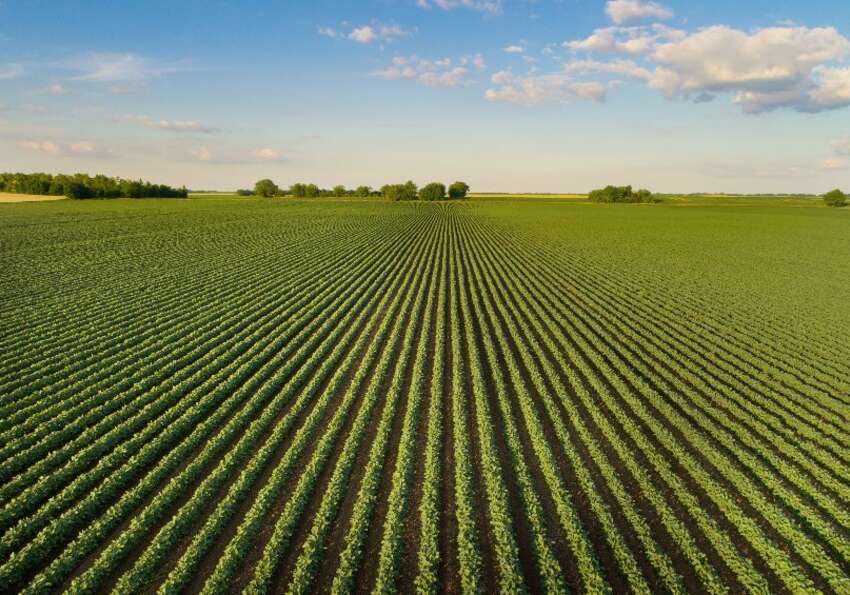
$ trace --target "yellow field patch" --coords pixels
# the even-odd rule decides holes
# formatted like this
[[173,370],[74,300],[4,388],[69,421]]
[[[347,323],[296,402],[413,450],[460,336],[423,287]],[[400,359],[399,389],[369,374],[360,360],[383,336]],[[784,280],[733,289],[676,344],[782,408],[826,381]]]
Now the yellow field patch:
[[28,194],[0,193],[0,203],[35,202],[46,201],[65,200],[64,196],[29,195]]

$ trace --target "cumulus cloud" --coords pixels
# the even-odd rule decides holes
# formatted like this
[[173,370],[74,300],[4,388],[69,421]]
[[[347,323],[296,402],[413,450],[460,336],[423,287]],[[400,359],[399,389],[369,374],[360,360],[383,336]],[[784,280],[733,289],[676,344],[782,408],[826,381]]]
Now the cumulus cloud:
[[374,41],[388,41],[409,36],[411,34],[397,25],[378,25],[374,26],[367,26],[356,28],[349,33],[348,38],[361,43],[370,43]]
[[490,101],[501,101],[530,107],[553,101],[564,102],[576,99],[582,99],[600,102],[605,101],[607,93],[613,84],[596,81],[579,81],[565,73],[558,73],[539,75],[519,76],[509,71],[498,71],[490,79],[496,88],[486,89],[485,98]]
[[370,43],[378,38],[377,34],[371,26],[364,26],[353,29],[347,37],[352,40],[362,43]]
[[507,53],[520,54],[524,53],[525,49],[520,45],[511,45],[504,48],[503,51]]
[[[670,99],[678,98],[700,103],[711,101],[724,94],[730,95],[745,113],[759,113],[787,107],[802,112],[816,112],[850,106],[850,69],[837,64],[850,53],[850,41],[833,28],[771,27],[748,32],[721,25],[709,27],[690,33],[656,23],[649,26],[609,27],[595,30],[588,38],[565,42],[564,46],[574,51],[625,54],[641,59],[640,70],[633,73]],[[584,69],[583,72],[614,72],[624,64]],[[623,75],[634,76],[623,70]]]
[[432,87],[456,87],[469,85],[472,81],[469,77],[471,66],[479,70],[484,69],[484,61],[480,55],[466,56],[454,61],[450,58],[446,58],[435,60],[424,59],[414,55],[409,57],[399,56],[394,57],[390,67],[372,72],[372,76],[387,80],[412,80],[424,85]]
[[673,12],[665,7],[655,2],[643,2],[640,0],[608,0],[605,10],[610,19],[617,24],[650,18],[655,19],[667,19],[672,18]]
[[734,93],[736,102],[747,112],[756,113],[784,107],[805,111],[817,111],[850,105],[850,69],[829,67],[825,64],[843,57],[850,52],[850,42],[833,28],[767,28],[748,33],[725,26],[715,26],[698,31],[679,40],[658,44],[650,58],[658,66],[649,84],[669,98],[694,98],[705,94]]
[[359,43],[368,44],[378,41],[387,42],[410,36],[411,32],[402,28],[398,25],[389,25],[376,23],[351,28],[348,32],[328,27],[318,27],[318,33],[324,36],[337,39],[348,39]]
[[170,74],[187,71],[195,69],[185,63],[173,62],[168,63],[159,61],[132,53],[90,53],[76,58],[66,63],[67,68],[81,72],[74,80],[115,83],[128,82],[139,82],[164,76]]
[[818,111],[828,109],[834,109],[850,105],[850,68],[830,68],[822,66],[813,69],[814,86],[809,93],[808,102],[797,106],[801,111]]
[[140,114],[129,114],[124,117],[125,120],[138,123],[147,128],[175,132],[182,132],[208,134],[216,132],[216,129],[202,124],[193,120],[176,120],[154,119],[149,116]]
[[427,9],[435,7],[445,10],[451,10],[461,7],[495,15],[502,14],[502,0],[417,0],[417,6]]
[[564,64],[564,71],[569,74],[581,74],[598,73],[620,75],[647,81],[651,79],[653,75],[651,71],[630,60],[599,61],[591,60],[577,60]]
[[607,53],[644,54],[653,50],[658,43],[665,41],[675,41],[680,40],[687,36],[686,32],[672,28],[662,24],[655,23],[650,26],[622,27],[614,26],[595,30],[591,35],[584,39],[565,42],[563,46],[576,51],[600,52]]

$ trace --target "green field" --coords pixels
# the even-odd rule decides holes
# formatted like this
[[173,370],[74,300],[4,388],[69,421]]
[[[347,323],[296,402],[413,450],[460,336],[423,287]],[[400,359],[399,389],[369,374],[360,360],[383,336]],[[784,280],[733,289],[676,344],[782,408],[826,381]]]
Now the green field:
[[446,203],[392,203],[380,201],[214,198],[0,204],[0,536],[0,593],[328,592],[850,593],[850,210],[825,208],[812,199],[703,197],[646,205],[596,205],[574,196],[479,197]]

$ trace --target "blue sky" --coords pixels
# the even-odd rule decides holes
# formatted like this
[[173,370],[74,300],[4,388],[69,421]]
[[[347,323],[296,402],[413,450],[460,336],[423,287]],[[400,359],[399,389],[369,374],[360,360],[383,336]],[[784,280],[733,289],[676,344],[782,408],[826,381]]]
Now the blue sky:
[[127,2],[40,0],[5,0],[0,3],[0,159],[4,170],[105,173],[204,188],[233,189],[267,176],[285,186],[297,181],[354,186],[412,179],[419,183],[465,179],[478,191],[582,191],[608,183],[630,183],[661,191],[821,192],[836,186],[850,187],[850,3],[840,0],[717,0],[713,2],[622,0],[377,0],[308,2],[195,0]]

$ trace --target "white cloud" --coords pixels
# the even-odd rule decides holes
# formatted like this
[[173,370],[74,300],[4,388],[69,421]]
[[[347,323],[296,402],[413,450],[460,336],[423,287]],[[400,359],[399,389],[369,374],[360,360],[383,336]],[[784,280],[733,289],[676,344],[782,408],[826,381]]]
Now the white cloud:
[[101,82],[138,82],[156,78],[173,73],[188,71],[195,69],[184,63],[162,63],[150,58],[131,53],[91,53],[77,58],[65,65],[71,69],[81,72],[74,80]]
[[47,155],[60,156],[71,155],[80,157],[103,158],[116,156],[110,151],[102,148],[94,143],[86,141],[80,141],[67,144],[46,140],[40,141],[25,141],[19,144],[24,148]]
[[266,161],[278,161],[282,160],[282,156],[280,152],[274,149],[267,147],[262,147],[254,150],[252,153],[255,158]]
[[799,106],[800,111],[816,111],[839,108],[850,105],[850,68],[831,68],[820,66],[813,70],[815,85],[810,91],[808,104]]
[[835,170],[850,169],[850,159],[845,158],[841,157],[830,157],[825,159],[823,163],[823,169],[828,170]]
[[202,124],[193,120],[176,120],[154,119],[147,115],[135,114],[129,114],[123,117],[128,121],[136,122],[147,128],[155,129],[174,132],[183,132],[209,134],[216,132],[216,129]]
[[674,29],[665,25],[656,23],[650,26],[628,27],[622,27],[614,26],[595,30],[591,35],[584,39],[565,42],[563,46],[576,51],[602,52],[607,53],[645,54],[653,50],[659,42],[680,40],[688,35],[683,31]]
[[480,69],[484,67],[482,58],[476,56],[462,58],[457,66],[450,58],[435,60],[422,59],[416,56],[405,57],[401,56],[394,56],[391,67],[371,72],[372,76],[387,80],[414,80],[421,84],[432,87],[456,87],[471,84],[469,77],[469,70],[465,64],[471,63]]
[[478,53],[473,55],[463,56],[457,61],[463,66],[472,65],[476,70],[481,71],[486,69],[486,63],[484,59],[480,53]]
[[507,53],[520,54],[524,53],[525,50],[523,46],[517,45],[511,45],[504,48],[503,51]]
[[500,71],[491,76],[491,82],[497,87],[486,90],[485,97],[490,101],[502,101],[530,107],[553,101],[563,102],[575,99],[582,99],[600,102],[605,101],[607,93],[612,85],[596,81],[585,82],[576,80],[565,73],[561,73],[527,76],[518,76],[509,71]]
[[352,40],[362,43],[370,43],[378,38],[376,31],[370,26],[363,26],[352,30],[347,37]]
[[21,65],[12,63],[13,64],[0,64],[0,80],[10,80],[15,79],[22,75],[24,71],[23,67]]
[[417,0],[417,6],[428,9],[434,6],[444,10],[451,10],[461,7],[491,14],[498,15],[502,13],[502,0]]
[[59,83],[55,83],[48,86],[41,91],[42,93],[52,95],[65,95],[70,93],[67,87]]
[[672,18],[673,12],[665,7],[655,2],[643,2],[640,0],[608,0],[606,7],[606,12],[613,22],[617,24],[638,20],[650,18],[657,19],[667,19]]
[[76,156],[98,158],[115,157],[114,153],[91,142],[84,141],[70,144],[68,148],[71,153]]
[[832,28],[771,28],[758,30],[750,34],[724,26],[713,26],[689,35],[681,40],[658,44],[650,58],[658,66],[649,85],[669,97],[691,98],[728,92],[735,93],[735,100],[747,113],[756,113],[788,106],[801,111],[816,111],[850,105],[850,69],[831,68],[823,65],[850,53],[850,42]]
[[398,25],[387,25],[378,23],[374,23],[370,25],[365,25],[353,28],[348,32],[328,27],[318,27],[318,34],[331,38],[348,39],[360,43],[368,44],[378,41],[390,42],[402,38],[407,37],[411,35],[411,31],[406,30]]
[[585,74],[592,73],[615,74],[646,81],[650,80],[653,76],[652,72],[630,60],[617,60],[604,62],[592,60],[578,60],[564,64],[564,71],[569,74]]
[[[528,97],[533,99],[516,99],[516,103],[535,104],[537,95],[558,97],[561,89],[570,89],[570,83],[560,76],[604,74],[623,76],[643,81],[670,99],[686,99],[696,103],[709,102],[723,95],[731,96],[745,113],[759,113],[782,108],[811,113],[850,106],[850,67],[841,66],[840,61],[850,54],[850,41],[832,28],[774,27],[746,32],[726,26],[714,26],[689,33],[659,24],[637,27],[610,27],[597,30],[586,39],[566,42],[565,46],[575,51],[625,54],[634,56],[636,60],[607,60],[589,59],[568,61],[560,72],[518,79],[522,84],[492,91],[491,96]],[[585,85],[594,81],[581,80]],[[611,89],[610,82],[603,90]]]
[[52,141],[25,141],[20,143],[23,148],[42,153],[52,155],[60,155],[63,151],[59,144]]
[[210,165],[222,165],[241,166],[261,163],[284,162],[286,157],[278,150],[270,147],[258,147],[251,149],[244,147],[230,147],[224,146],[213,148],[206,144],[177,145],[179,151],[173,154],[175,158]]

